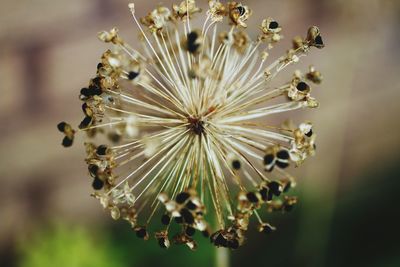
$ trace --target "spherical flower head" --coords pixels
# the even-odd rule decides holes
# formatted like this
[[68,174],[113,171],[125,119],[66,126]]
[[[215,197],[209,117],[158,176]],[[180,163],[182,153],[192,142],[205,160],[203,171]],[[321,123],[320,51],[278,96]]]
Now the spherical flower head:
[[[242,3],[211,0],[202,29],[192,29],[192,22],[201,11],[194,0],[186,0],[169,8],[159,6],[143,18],[136,18],[134,3],[129,5],[133,20],[141,34],[142,50],[134,49],[120,37],[117,28],[99,33],[98,38],[112,47],[102,54],[96,73],[87,86],[81,89],[79,97],[82,102],[83,119],[77,131],[64,121],[56,127],[65,136],[62,143],[66,148],[72,145],[75,134],[86,131],[88,140],[85,144],[89,178],[94,190],[93,195],[115,220],[126,220],[137,237],[144,240],[154,238],[160,247],[167,249],[173,244],[183,244],[194,251],[197,247],[195,233],[199,232],[215,246],[236,249],[245,244],[245,233],[253,226],[262,234],[271,234],[277,229],[263,219],[260,210],[271,212],[289,212],[296,206],[297,199],[290,191],[296,184],[295,178],[286,170],[292,166],[298,166],[315,153],[316,148],[314,128],[311,122],[296,124],[287,122],[275,126],[267,122],[276,114],[318,107],[318,102],[312,95],[312,86],[321,84],[322,74],[313,66],[304,74],[298,71],[282,85],[277,87],[271,85],[275,77],[282,74],[287,67],[300,61],[313,47],[320,48],[324,46],[319,29],[313,25],[304,37],[295,37],[291,48],[280,58],[269,60],[269,52],[281,39],[282,26],[269,16],[262,21],[258,36],[254,40],[244,31],[253,11]],[[224,22],[231,26],[228,31],[220,32],[217,27]],[[174,232],[172,226],[178,224],[180,231]],[[154,227],[162,224],[161,228],[152,233]],[[215,219],[218,224],[209,225]]]

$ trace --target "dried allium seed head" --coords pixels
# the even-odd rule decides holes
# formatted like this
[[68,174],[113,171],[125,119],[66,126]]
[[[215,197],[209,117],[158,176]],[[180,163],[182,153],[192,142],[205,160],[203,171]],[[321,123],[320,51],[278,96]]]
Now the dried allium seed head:
[[[185,244],[192,250],[196,249],[196,232],[200,232],[216,246],[236,249],[244,244],[246,231],[252,226],[253,218],[259,222],[259,232],[272,233],[276,228],[262,221],[259,210],[288,212],[295,206],[298,198],[287,195],[296,184],[294,179],[286,170],[291,166],[297,166],[316,153],[316,135],[310,121],[296,125],[287,122],[280,126],[268,125],[268,117],[278,113],[318,107],[318,102],[311,95],[312,85],[321,83],[323,75],[312,66],[305,75],[298,71],[281,86],[271,87],[271,81],[288,66],[297,62],[309,52],[312,47],[322,48],[324,44],[319,29],[313,25],[305,38],[295,38],[292,47],[281,57],[269,63],[269,51],[281,38],[282,27],[275,19],[267,18],[262,21],[260,35],[253,41],[243,29],[252,12],[248,6],[235,2],[222,3],[218,0],[210,0],[203,27],[193,30],[191,22],[201,10],[194,0],[185,0],[169,9],[160,6],[141,19],[136,17],[134,4],[129,5],[133,19],[141,32],[142,52],[132,48],[119,36],[116,28],[99,34],[99,38],[111,46],[101,57],[96,67],[96,76],[89,80],[88,86],[80,90],[79,98],[82,102],[83,119],[78,130],[87,133],[87,138],[96,140],[99,135],[108,136],[109,142],[99,137],[100,142],[85,142],[89,179],[94,191],[93,195],[115,220],[127,220],[139,238],[146,240],[153,235],[161,247],[168,248],[171,243],[168,235],[171,229],[181,228],[171,236],[174,244]],[[63,146],[72,146],[76,130],[63,121],[57,127],[64,135]],[[217,25],[225,20],[232,27],[226,32],[219,33]],[[163,228],[150,235],[154,219]],[[208,222],[214,217],[218,224],[213,231]]]

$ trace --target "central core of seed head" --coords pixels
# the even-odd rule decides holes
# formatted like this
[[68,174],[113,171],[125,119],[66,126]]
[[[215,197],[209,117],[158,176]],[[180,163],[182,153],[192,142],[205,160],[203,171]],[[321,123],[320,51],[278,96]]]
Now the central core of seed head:
[[202,135],[203,134],[205,129],[204,128],[204,121],[200,120],[202,119],[200,118],[189,117],[188,120],[188,124],[189,122],[188,128],[194,133],[198,135]]

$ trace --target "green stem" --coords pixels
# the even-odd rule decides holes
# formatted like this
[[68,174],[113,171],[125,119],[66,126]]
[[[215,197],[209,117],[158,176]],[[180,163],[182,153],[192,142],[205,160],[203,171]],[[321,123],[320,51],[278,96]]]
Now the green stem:
[[218,267],[229,267],[229,250],[226,248],[220,248],[216,247],[216,257],[215,266]]

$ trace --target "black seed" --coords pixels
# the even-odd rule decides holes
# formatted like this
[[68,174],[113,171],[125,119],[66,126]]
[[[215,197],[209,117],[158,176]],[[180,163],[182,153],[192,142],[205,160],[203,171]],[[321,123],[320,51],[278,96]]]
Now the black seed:
[[247,199],[251,202],[254,203],[258,203],[259,200],[257,196],[254,192],[250,192],[246,194]]
[[186,203],[186,208],[190,209],[188,210],[193,210],[197,209],[197,207],[192,201],[188,201],[187,205]]
[[190,196],[190,194],[186,192],[183,192],[179,193],[176,197],[176,202],[179,204],[183,204]]
[[305,134],[307,137],[311,137],[313,135],[313,131],[311,129],[309,132]]
[[109,141],[110,139],[113,143],[117,143],[121,140],[122,136],[120,134],[116,133],[109,133],[108,135]]
[[97,87],[101,87],[101,80],[103,80],[99,77],[95,77],[97,78],[92,79],[93,85],[94,83]]
[[308,90],[309,88],[309,86],[304,82],[299,82],[296,87],[298,90],[302,92]]
[[290,155],[289,157],[289,154],[287,150],[281,150],[277,153],[277,157],[280,159],[286,160],[289,159]]
[[158,242],[161,248],[167,248],[167,247],[165,243],[165,238],[160,238],[159,237]]
[[263,233],[268,234],[272,233],[274,230],[272,226],[268,224],[269,225],[265,225],[263,228]]
[[103,92],[101,88],[99,87],[92,87],[90,88],[89,88],[92,92],[93,96],[94,95],[100,96]]
[[218,246],[227,247],[227,241],[223,236],[222,234],[218,233],[215,239],[214,240],[214,245]]
[[99,69],[103,67],[103,65],[104,64],[100,63],[97,65],[97,69]]
[[80,92],[81,95],[88,97],[92,95],[91,90],[90,90],[87,88],[82,88]]
[[88,116],[86,116],[82,121],[79,126],[80,129],[82,129],[86,128],[91,124],[92,120],[92,118]]
[[169,225],[171,220],[170,216],[166,214],[164,214],[161,218],[161,223],[164,225]]
[[187,41],[187,48],[190,53],[196,53],[198,49],[201,46],[198,44],[196,44],[196,42],[199,37],[198,33],[196,32],[192,32],[188,34]]
[[129,71],[128,78],[129,80],[133,80],[140,75],[139,74],[138,72],[131,71],[130,73]]
[[274,159],[274,155],[270,154],[268,154],[264,156],[264,164],[267,165],[271,164],[272,163]]
[[267,198],[267,201],[271,201],[272,200],[274,195],[272,191],[270,190],[269,190]]
[[238,160],[233,160],[232,165],[233,169],[238,170],[241,168],[241,162]]
[[88,89],[89,91],[89,96],[100,95],[102,94],[102,91],[100,86],[96,84],[92,84],[94,85],[90,85]]
[[100,179],[96,177],[93,181],[92,186],[94,190],[101,190],[104,186],[104,182]]
[[136,235],[138,238],[142,238],[142,239],[146,237],[147,236],[147,232],[145,228],[140,228],[135,230],[136,234]]
[[57,126],[57,127],[60,132],[64,132],[67,125],[68,124],[64,122],[60,122]]
[[271,181],[273,182],[268,183],[268,187],[272,193],[276,196],[280,196],[280,195],[282,192],[282,188],[281,184],[275,181]]
[[183,222],[183,217],[181,216],[179,217],[175,217],[174,219],[177,224],[182,224]]
[[83,103],[82,106],[82,110],[83,112],[87,117],[88,113],[87,115],[87,110],[88,106],[87,103]]
[[103,145],[100,145],[97,149],[96,151],[97,155],[102,156],[106,155],[107,153],[107,148],[108,150],[107,146]]
[[227,242],[227,246],[231,249],[238,249],[239,247],[239,241],[235,239],[234,239],[232,240],[231,240]]
[[289,163],[288,162],[278,161],[280,160],[276,161],[276,164],[279,168],[284,169],[288,167],[289,165]]
[[183,218],[185,223],[189,224],[193,224],[194,223],[194,219],[193,215],[189,210],[184,208],[184,209],[180,210],[182,211],[180,212]]
[[192,237],[195,233],[196,229],[195,231],[195,228],[188,226],[185,231],[186,235]]
[[99,167],[98,166],[94,164],[90,164],[89,166],[88,164],[88,169],[90,174],[92,177],[96,177],[98,173],[99,169]]
[[319,46],[323,46],[324,45],[321,35],[318,35],[315,39],[315,44]]
[[239,12],[240,16],[242,16],[246,13],[246,9],[242,6],[238,6],[237,9]]
[[263,187],[259,192],[263,201],[267,201],[268,199],[268,190],[269,192],[268,188]]
[[99,172],[99,168],[98,166],[94,164],[90,164],[89,166],[88,164],[88,170],[90,175],[94,178],[98,176]]
[[62,145],[65,147],[71,147],[73,143],[73,138],[69,138],[68,136],[65,136],[62,142]]
[[188,34],[188,42],[194,43],[197,39],[198,37],[198,33],[194,31]]
[[270,21],[269,28],[272,29],[277,29],[279,26],[278,22],[274,21],[272,21],[271,23]]

